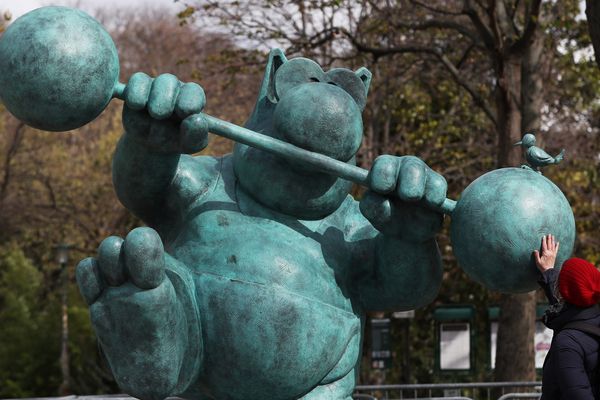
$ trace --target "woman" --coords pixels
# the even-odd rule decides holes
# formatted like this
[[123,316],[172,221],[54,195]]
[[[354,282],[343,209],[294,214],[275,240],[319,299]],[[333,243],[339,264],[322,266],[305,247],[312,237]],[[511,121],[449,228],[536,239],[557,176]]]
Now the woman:
[[598,398],[599,375],[596,370],[599,360],[599,345],[597,337],[576,329],[564,328],[566,324],[576,321],[584,322],[596,326],[600,326],[600,308],[597,303],[600,299],[600,272],[590,263],[580,258],[571,258],[563,264],[560,273],[553,268],[558,250],[559,244],[552,235],[542,237],[542,252],[534,251],[534,257],[541,274],[539,282],[547,295],[550,306],[544,317],[544,324],[555,331],[550,349],[544,362],[542,384],[542,400],[593,400]]

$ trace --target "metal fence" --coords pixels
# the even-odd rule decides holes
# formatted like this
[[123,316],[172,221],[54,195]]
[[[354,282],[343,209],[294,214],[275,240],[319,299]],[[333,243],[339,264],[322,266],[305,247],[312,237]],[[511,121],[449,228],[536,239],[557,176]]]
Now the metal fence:
[[541,393],[509,393],[500,397],[498,400],[505,400],[524,399],[538,399],[541,397]]
[[[482,382],[480,383],[454,383],[420,384],[380,385],[375,386],[361,385],[356,387],[353,400],[499,400],[540,399],[541,382]],[[134,400],[126,395],[71,396],[59,397],[31,398],[26,400]],[[167,400],[182,400],[177,398],[170,398]],[[7,400],[24,400],[26,399],[3,399]],[[528,393],[515,393],[524,391]]]
[[372,397],[354,397],[357,399],[398,400],[418,399],[420,400],[440,398],[446,400],[472,399],[473,400],[490,400],[539,399],[541,387],[541,382],[481,382],[477,383],[454,383],[420,384],[378,385],[358,385],[355,390],[355,395],[366,395]]
[[[498,398],[498,400],[507,400],[530,399],[536,400],[541,397],[541,393],[509,393],[505,394]],[[432,397],[422,398],[422,397],[411,399],[414,400],[475,400],[467,397],[446,397]],[[364,394],[356,394],[353,396],[353,400],[378,400],[377,398],[370,395]]]
[[[418,397],[420,398],[412,399],[413,400],[475,400],[467,397],[428,397],[424,398]],[[353,400],[380,400],[375,397],[368,395],[363,395],[359,394],[353,396]]]
[[[428,397],[424,398],[418,397],[420,398],[412,399],[413,400],[475,400],[467,397]],[[368,395],[363,395],[367,397],[356,397],[359,396],[364,396],[362,395],[355,395],[354,397],[353,395],[353,400],[380,400],[375,397]]]

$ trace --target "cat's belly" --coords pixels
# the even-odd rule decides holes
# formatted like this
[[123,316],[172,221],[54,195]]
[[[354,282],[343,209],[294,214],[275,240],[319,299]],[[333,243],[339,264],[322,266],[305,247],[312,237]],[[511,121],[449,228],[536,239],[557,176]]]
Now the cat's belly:
[[355,366],[359,352],[360,319],[353,314],[330,305],[292,293],[281,287],[263,285],[206,274],[197,281],[199,305],[203,323],[204,353],[204,370],[200,381],[216,399],[296,399],[324,381],[326,377],[331,381],[343,377]]
[[359,353],[360,320],[353,308],[345,282],[344,266],[336,264],[336,250],[344,248],[338,243],[328,243],[326,238],[301,224],[287,224],[272,220],[246,216],[231,210],[213,210],[198,216],[172,246],[170,252],[194,271],[199,311],[201,316],[204,344],[204,366],[199,383],[212,396],[219,399],[296,399],[324,381],[332,381],[345,375],[354,367]]

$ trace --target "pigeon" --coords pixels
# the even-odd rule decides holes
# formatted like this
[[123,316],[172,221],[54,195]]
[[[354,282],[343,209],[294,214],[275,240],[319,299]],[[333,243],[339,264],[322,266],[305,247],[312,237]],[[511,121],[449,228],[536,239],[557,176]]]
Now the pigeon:
[[514,146],[521,146],[525,151],[525,156],[526,160],[529,165],[523,165],[522,168],[528,168],[541,173],[540,168],[548,165],[560,163],[564,157],[564,149],[557,155],[553,157],[547,153],[541,148],[535,146],[536,139],[533,131],[528,131],[523,136],[522,140],[514,144]]

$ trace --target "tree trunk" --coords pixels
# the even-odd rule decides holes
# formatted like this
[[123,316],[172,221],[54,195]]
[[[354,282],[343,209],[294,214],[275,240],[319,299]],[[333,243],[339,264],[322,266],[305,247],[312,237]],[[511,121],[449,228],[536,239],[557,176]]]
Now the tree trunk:
[[[501,295],[496,354],[495,377],[496,381],[530,381],[535,380],[535,363],[534,344],[535,322],[535,292],[521,294],[505,294]],[[499,149],[497,161],[498,167],[519,166],[522,162],[521,150],[512,145],[522,137],[522,124],[538,123],[539,119],[533,118],[535,113],[524,112],[524,102],[522,98],[523,85],[528,81],[522,74],[522,66],[529,65],[523,58],[514,57],[504,60],[500,70],[500,77],[497,92],[498,137]],[[530,99],[537,99],[534,93]],[[534,107],[532,102],[525,102]],[[539,116],[539,107],[536,114]]]
[[520,148],[515,148],[514,143],[521,139],[521,124],[522,120],[521,99],[521,69],[522,59],[515,57],[504,59],[499,72],[499,78],[496,97],[497,115],[498,152],[497,163],[498,168],[517,166],[521,163],[521,153]]
[[62,379],[62,382],[59,388],[59,396],[66,396],[70,394],[70,371],[69,364],[68,341],[68,305],[67,301],[68,287],[68,272],[64,263],[61,267],[62,281],[61,305],[62,315],[61,346],[60,363]]
[[535,326],[535,292],[520,294],[505,294],[501,296],[496,353],[495,380],[499,382],[514,381],[532,381],[536,380],[535,365],[534,340]]
[[596,62],[600,68],[600,3],[596,0],[586,0],[586,13],[588,24],[588,28],[593,46],[595,55]]
[[522,132],[533,130],[539,130],[541,123],[541,111],[544,97],[542,71],[544,70],[547,58],[543,56],[544,54],[544,37],[538,30],[523,57],[521,94],[522,102],[522,123],[521,128]]

